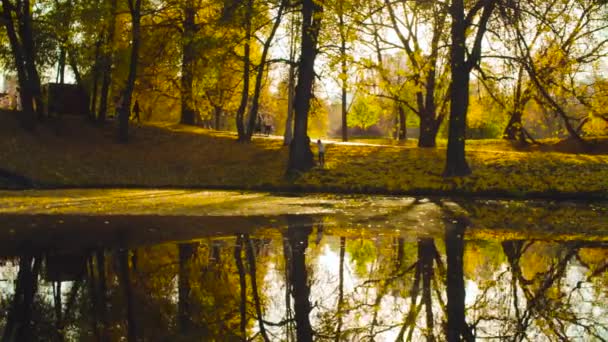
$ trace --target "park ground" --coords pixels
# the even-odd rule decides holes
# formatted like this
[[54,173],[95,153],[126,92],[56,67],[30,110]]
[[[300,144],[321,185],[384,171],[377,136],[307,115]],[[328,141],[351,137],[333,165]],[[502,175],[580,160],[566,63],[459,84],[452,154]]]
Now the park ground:
[[2,112],[0,118],[0,188],[97,188],[112,187],[229,189],[300,192],[483,196],[517,198],[592,199],[608,199],[608,138],[598,138],[592,141],[592,148],[584,149],[570,141],[544,140],[542,145],[522,147],[503,140],[467,140],[467,159],[473,171],[470,177],[443,178],[441,174],[445,163],[445,141],[439,141],[437,149],[417,149],[415,140],[397,144],[385,139],[357,140],[353,143],[328,142],[325,168],[317,167],[296,177],[285,178],[288,150],[279,138],[255,137],[251,144],[236,143],[236,134],[166,123],[151,123],[131,127],[131,141],[127,144],[116,143],[116,132],[113,122],[100,127],[85,122],[82,118],[66,117],[42,123],[32,133],[22,130],[12,113]]

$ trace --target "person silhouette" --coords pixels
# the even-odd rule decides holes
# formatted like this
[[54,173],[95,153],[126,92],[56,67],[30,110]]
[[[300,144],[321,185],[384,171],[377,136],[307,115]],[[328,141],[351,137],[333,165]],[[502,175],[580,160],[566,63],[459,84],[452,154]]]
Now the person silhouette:
[[137,120],[137,123],[140,123],[140,110],[138,100],[135,100],[135,102],[132,110],[134,114],[133,119],[133,120]]
[[323,143],[322,143],[320,139],[317,140],[318,154],[318,163],[321,168],[325,167],[324,166],[325,160],[325,147]]

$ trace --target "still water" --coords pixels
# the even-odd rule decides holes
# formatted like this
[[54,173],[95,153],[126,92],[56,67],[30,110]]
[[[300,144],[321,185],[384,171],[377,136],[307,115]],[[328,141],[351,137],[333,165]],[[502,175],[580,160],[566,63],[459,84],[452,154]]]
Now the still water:
[[[542,341],[600,341],[608,339],[608,208],[607,204],[452,200],[374,197],[283,197],[233,193],[210,193],[190,192],[153,199],[133,193],[54,193],[6,194],[0,202],[0,329],[4,341],[420,341],[471,340]],[[164,202],[153,210],[148,206]]]

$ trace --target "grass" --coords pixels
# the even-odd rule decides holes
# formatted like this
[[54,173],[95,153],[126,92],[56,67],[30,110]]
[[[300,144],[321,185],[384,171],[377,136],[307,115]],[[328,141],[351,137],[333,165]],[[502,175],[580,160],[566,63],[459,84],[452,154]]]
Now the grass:
[[[280,139],[255,138],[252,144],[237,143],[234,133],[212,131],[200,128],[163,123],[150,124],[132,128],[133,139],[126,145],[115,143],[115,129],[111,123],[101,128],[86,124],[80,118],[65,118],[59,122],[42,124],[32,133],[24,132],[10,114],[2,113],[0,119],[4,122],[0,129],[0,169],[30,179],[39,187],[199,187],[253,190],[378,193],[393,194],[440,194],[481,195],[523,198],[530,197],[575,198],[608,199],[608,156],[603,154],[573,154],[543,151],[538,148],[519,150],[505,142],[497,140],[468,142],[467,157],[474,174],[468,177],[444,179],[441,175],[445,160],[445,149],[440,142],[437,149],[418,149],[410,142],[403,146],[328,144],[325,169],[316,168],[290,181],[284,177],[289,150]],[[0,181],[0,187],[7,187],[6,182]],[[554,142],[546,146],[562,146]]]

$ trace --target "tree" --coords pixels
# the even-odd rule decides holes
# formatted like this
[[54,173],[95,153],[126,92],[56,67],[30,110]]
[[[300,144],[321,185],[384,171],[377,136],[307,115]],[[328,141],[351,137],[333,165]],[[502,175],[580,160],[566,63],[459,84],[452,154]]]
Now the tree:
[[289,146],[293,138],[293,132],[294,102],[295,94],[296,72],[296,63],[297,37],[297,29],[298,19],[296,11],[292,11],[290,16],[289,25],[289,59],[288,72],[287,95],[287,112],[284,131],[284,145]]
[[180,124],[195,125],[195,115],[193,95],[193,91],[194,69],[196,57],[196,51],[195,47],[196,42],[195,37],[198,30],[198,26],[196,22],[196,9],[194,0],[186,0],[183,5],[182,32],[182,53],[181,76],[181,113]]
[[34,43],[34,37],[33,18],[31,8],[32,6],[29,0],[17,0],[14,3],[9,0],[2,0],[2,13],[12,53],[14,66],[17,71],[18,82],[20,87],[19,94],[23,111],[22,122],[23,126],[29,129],[33,128],[36,120],[36,116],[41,117],[43,108],[43,104],[41,96],[40,77],[36,66],[36,47]]
[[136,79],[140,44],[141,38],[140,34],[141,10],[141,0],[127,0],[127,2],[131,16],[131,27],[132,33],[131,46],[131,50],[128,76],[124,93],[124,97],[119,119],[119,141],[126,143],[128,140],[128,129],[131,105],[131,101]]
[[102,73],[102,81],[100,98],[99,111],[97,117],[98,122],[102,123],[105,122],[107,112],[108,96],[112,79],[112,68],[114,57],[114,40],[116,28],[117,5],[117,0],[110,0],[109,8],[109,12],[107,15],[108,25],[105,27],[106,31],[103,37],[100,37],[102,43],[100,44],[102,53],[101,54],[100,68]]
[[340,87],[341,135],[343,141],[348,141],[348,114],[349,110],[348,97],[348,92],[353,90],[352,83],[349,78],[350,69],[354,59],[351,48],[356,38],[358,24],[363,21],[361,8],[366,5],[357,0],[339,0],[334,2],[330,2],[326,4],[325,12],[328,19],[326,22],[329,27],[325,32],[330,37],[324,38],[329,41],[336,41],[339,43],[329,45],[328,53],[330,60],[329,66],[338,72],[336,80]]
[[240,140],[250,141],[253,134],[258,117],[259,104],[263,78],[267,62],[267,58],[272,41],[279,26],[285,9],[288,4],[288,0],[280,0],[278,7],[276,16],[271,30],[263,44],[262,53],[259,63],[256,69],[256,76],[254,88],[254,93],[251,99],[247,129],[243,137],[239,136]]
[[244,18],[245,32],[245,37],[243,51],[244,51],[243,62],[243,84],[241,96],[241,101],[236,114],[236,124],[239,140],[246,135],[244,124],[244,115],[246,111],[249,97],[249,91],[251,55],[250,51],[251,47],[252,30],[253,0],[247,0],[246,5]]
[[[410,88],[415,93],[414,104],[407,100],[403,103],[420,117],[420,133],[418,143],[418,147],[436,147],[436,135],[445,116],[444,105],[447,94],[444,84],[448,83],[444,76],[449,69],[440,67],[448,63],[443,62],[445,56],[442,50],[446,40],[444,32],[447,14],[443,4],[434,2],[428,3],[423,3],[407,1],[401,1],[404,13],[402,19],[397,17],[391,1],[385,0],[393,30],[395,31],[401,44],[399,47],[404,51],[408,59],[408,81],[412,83]],[[424,42],[420,34],[421,27],[430,30],[430,42]],[[423,43],[428,46],[427,51],[423,48]]]
[[[570,137],[583,143],[580,133],[581,128],[589,121],[590,113],[594,113],[587,96],[578,85],[585,82],[578,81],[581,75],[587,72],[593,64],[605,57],[607,53],[608,40],[601,34],[608,26],[605,22],[605,7],[602,1],[568,1],[561,3],[539,3],[528,9],[522,6],[513,9],[518,15],[512,27],[522,67],[525,69],[538,95],[538,100],[560,118]],[[525,28],[530,21],[538,23],[541,32],[531,38]],[[573,105],[580,105],[589,109],[584,115],[576,116],[570,114]],[[533,47],[536,40],[540,41],[537,48]],[[608,117],[600,115],[608,121]]]
[[303,0],[301,9],[302,17],[301,46],[301,53],[300,60],[298,64],[298,79],[295,91],[295,115],[294,138],[290,145],[290,150],[288,166],[288,173],[296,171],[308,171],[314,164],[312,152],[310,146],[310,139],[307,134],[308,128],[308,117],[313,89],[313,83],[315,75],[314,68],[314,64],[317,53],[317,45],[323,12],[323,8],[322,4],[313,0]]
[[[481,56],[482,41],[489,20],[496,6],[496,0],[479,0],[474,3],[469,11],[465,16],[464,0],[452,0],[449,10],[452,20],[451,29],[450,62],[451,73],[449,131],[446,164],[443,174],[447,177],[454,176],[464,176],[471,173],[465,157],[465,141],[466,117],[468,105],[470,71],[479,64]],[[470,53],[467,50],[467,38],[475,26],[476,29]],[[478,21],[475,25],[472,19],[479,17]]]

